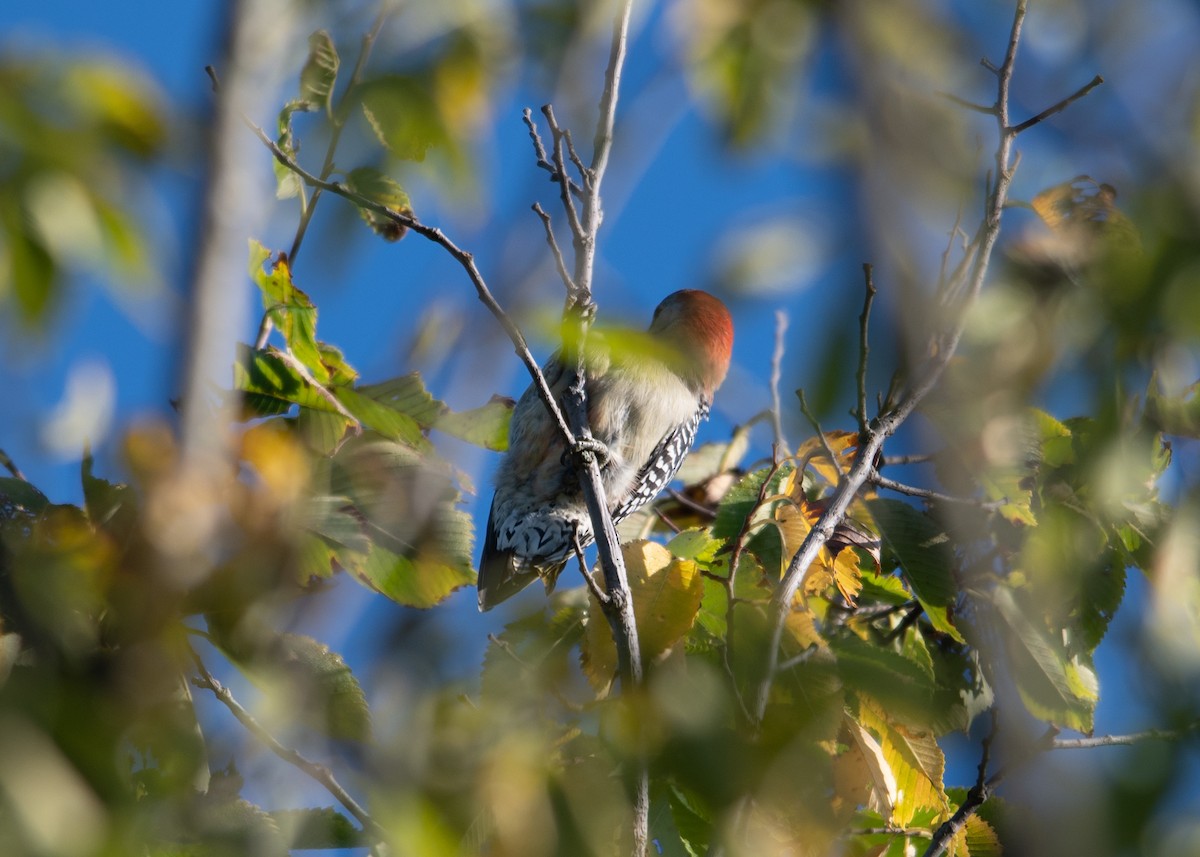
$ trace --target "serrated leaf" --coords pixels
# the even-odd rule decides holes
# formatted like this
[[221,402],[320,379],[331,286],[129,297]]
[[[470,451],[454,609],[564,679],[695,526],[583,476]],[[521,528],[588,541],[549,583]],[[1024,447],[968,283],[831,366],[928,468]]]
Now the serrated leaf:
[[704,807],[700,798],[689,790],[675,783],[665,785],[665,799],[680,843],[690,857],[703,857],[707,854],[713,831],[712,814]]
[[300,75],[300,98],[331,115],[331,98],[336,79],[340,61],[333,40],[326,30],[318,30],[309,36],[309,54]]
[[357,390],[347,387],[336,387],[332,392],[345,409],[363,424],[390,439],[403,442],[415,448],[428,449],[428,442],[416,421],[408,415],[384,404],[364,393],[361,388]]
[[901,827],[907,826],[921,809],[932,808],[940,812],[947,809],[948,803],[943,784],[945,759],[933,735],[913,730],[888,718],[877,704],[862,699],[859,708],[859,721],[878,737],[883,757],[894,776],[897,792],[891,821]]
[[946,531],[926,514],[902,501],[882,499],[874,499],[865,501],[885,543],[898,560],[902,571],[930,621],[936,629],[963,643],[963,638],[953,622],[951,615],[957,596],[953,573],[954,558]]
[[[364,197],[395,212],[412,215],[411,203],[408,195],[398,182],[375,168],[369,167],[360,167],[347,174],[345,181],[347,188]],[[359,206],[358,210],[360,215],[372,230],[389,241],[397,241],[407,233],[407,227],[387,216],[371,209]]]
[[[644,541],[623,545],[622,550],[632,597],[642,659],[648,666],[664,655],[683,638],[695,621],[703,593],[703,578],[695,561],[677,559],[664,547],[654,542]],[[582,652],[584,672],[599,694],[606,693],[617,670],[617,654],[609,625],[595,596],[589,594],[589,611]],[[604,587],[598,564],[593,573]]]
[[[886,823],[891,823],[900,794],[897,780],[879,740],[862,725],[847,717],[842,728],[850,740],[848,751],[840,756],[841,763],[835,770],[839,780],[843,779],[846,767],[862,768],[867,776],[866,783],[860,781],[859,786],[866,786],[867,799],[862,802],[870,809],[879,813]],[[841,782],[838,798],[852,807],[857,806],[858,794],[849,791],[854,783]]]
[[256,351],[246,346],[239,346],[239,360],[234,365],[234,388],[246,394],[243,401],[251,416],[270,416],[286,413],[294,403],[315,410],[337,412],[332,404],[277,354],[269,351]]
[[[825,432],[823,444],[820,437],[810,438],[800,445],[793,456],[796,461],[814,470],[828,485],[836,485],[840,478],[840,474],[849,470],[853,463],[854,456],[853,452],[858,448],[858,433],[845,431]],[[836,462],[831,461],[825,450],[826,445],[837,458]],[[800,490],[801,482],[796,480],[796,491]]]
[[289,267],[282,255],[273,263],[268,273],[263,266],[270,254],[258,241],[250,240],[250,274],[262,295],[263,305],[276,328],[284,338],[287,348],[312,375],[317,382],[322,384],[330,382],[330,373],[322,360],[322,356],[316,337],[317,309],[308,296],[293,284]]
[[[835,556],[826,545],[821,548],[816,557],[804,574],[802,590],[805,594],[822,594],[831,584],[835,586],[847,604],[853,606],[862,586],[858,551],[842,549]],[[801,498],[795,503],[782,503],[776,509],[776,519],[783,546],[784,557],[793,557],[797,552],[820,516],[820,511],[812,507]]]
[[[760,492],[771,471],[765,467],[749,473],[736,483],[726,495],[719,507],[711,529],[715,538],[726,540],[734,538],[741,529],[747,517],[753,515],[755,520],[762,520],[769,517],[769,509],[757,509]],[[771,477],[764,496],[768,498],[777,497],[781,486],[794,470],[789,466],[783,466]],[[776,501],[768,501],[765,506],[772,507]]]
[[851,634],[841,634],[829,640],[830,648],[836,657],[838,674],[847,687],[875,700],[891,715],[916,728],[928,728],[939,719],[935,708],[938,698],[938,689],[933,676],[924,664],[906,657],[902,654],[867,642]]
[[419,556],[410,558],[387,549],[376,543],[372,547],[358,574],[359,578],[370,587],[403,606],[425,608],[436,606],[457,590],[475,582],[475,575],[470,565],[453,565],[435,561],[425,561]]

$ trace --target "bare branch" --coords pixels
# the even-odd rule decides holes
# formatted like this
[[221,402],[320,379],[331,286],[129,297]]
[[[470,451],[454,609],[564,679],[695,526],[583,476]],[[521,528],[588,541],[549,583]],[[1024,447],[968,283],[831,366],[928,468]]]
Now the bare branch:
[[545,231],[547,243],[553,255],[559,275],[569,295],[575,294],[575,287],[554,234],[551,217],[538,202],[534,202],[532,208],[542,222]]
[[25,476],[12,459],[5,451],[0,450],[0,464],[11,473],[13,477],[22,481],[28,481]]
[[871,307],[877,291],[873,281],[873,266],[869,263],[863,263],[864,279],[864,299],[863,308],[859,318],[859,360],[856,380],[857,386],[857,409],[856,416],[858,421],[860,438],[865,437],[868,430],[868,420],[866,412],[866,382],[869,353],[869,340],[868,333]]
[[998,509],[1009,502],[1006,498],[995,501],[985,501],[977,498],[951,495],[929,489],[909,485],[896,481],[884,476],[876,470],[868,474],[867,482],[881,488],[907,495],[928,500],[974,506],[988,510]]
[[191,682],[198,687],[211,691],[215,696],[253,736],[280,758],[297,768],[321,785],[353,815],[376,841],[384,841],[385,833],[362,806],[343,788],[327,766],[310,760],[296,750],[282,744],[264,727],[233,697],[232,693],[209,672],[196,652],[192,649],[191,656],[200,675]]
[[1055,114],[1062,111],[1072,103],[1084,97],[1092,90],[1104,82],[1103,77],[1097,74],[1094,78],[1074,93],[1041,112],[1035,116],[1011,128],[1013,134],[1019,134]]
[[982,744],[976,784],[968,792],[966,798],[953,815],[936,830],[922,857],[939,857],[947,848],[951,839],[966,825],[969,819],[990,796],[996,778],[988,779],[986,773],[990,758],[991,745],[996,733],[997,724],[995,712],[993,708],[991,729]]
[[1121,735],[1091,736],[1072,739],[1053,738],[1047,749],[1054,750],[1077,749],[1088,749],[1098,747],[1133,745],[1148,740],[1176,740],[1194,732],[1200,730],[1200,721],[1179,729],[1150,729],[1139,732]]

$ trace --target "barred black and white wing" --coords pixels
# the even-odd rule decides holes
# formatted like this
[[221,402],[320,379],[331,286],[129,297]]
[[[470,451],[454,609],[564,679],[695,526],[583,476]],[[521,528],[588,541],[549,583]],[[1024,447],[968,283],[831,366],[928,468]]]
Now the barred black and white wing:
[[693,445],[700,423],[708,417],[711,403],[707,398],[701,398],[699,408],[684,422],[666,434],[655,447],[625,496],[614,510],[612,515],[614,523],[618,523],[638,509],[655,499],[672,480]]

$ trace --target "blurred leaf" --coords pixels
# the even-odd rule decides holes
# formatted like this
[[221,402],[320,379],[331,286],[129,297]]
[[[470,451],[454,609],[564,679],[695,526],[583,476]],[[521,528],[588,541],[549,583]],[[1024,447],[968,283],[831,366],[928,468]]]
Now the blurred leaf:
[[366,835],[360,831],[350,819],[333,807],[315,807],[295,810],[274,810],[269,814],[292,850],[326,850],[370,847],[371,843]]
[[334,739],[361,742],[370,739],[371,727],[368,703],[360,685],[341,655],[311,637],[291,633],[271,634],[260,644],[248,644],[237,636],[222,633],[218,626],[209,625],[214,639],[228,657],[257,685],[268,695],[268,703],[277,714],[302,723]]
[[139,514],[135,492],[127,485],[112,483],[97,477],[93,473],[94,461],[89,451],[82,460],[81,474],[86,513],[93,526],[104,529],[124,540],[130,537],[137,531]]
[[364,83],[357,89],[364,114],[380,143],[397,157],[405,160],[422,161],[431,147],[448,145],[450,141],[428,84],[419,78],[401,75],[387,75]]
[[483,406],[466,411],[456,412],[447,410],[434,421],[433,428],[477,446],[495,451],[502,452],[507,450],[509,430],[513,409],[511,400],[494,398]]
[[667,786],[669,807],[674,824],[684,847],[691,857],[703,857],[707,854],[713,831],[712,813],[704,807],[699,797],[680,785],[672,783]]
[[42,512],[50,502],[37,488],[27,481],[13,477],[0,477],[0,522],[11,520],[19,515],[36,515]]
[[1146,419],[1159,430],[1167,434],[1195,439],[1200,437],[1200,382],[1192,385],[1177,396],[1169,396],[1163,393],[1157,381],[1153,381],[1147,391],[1145,409]]
[[[435,557],[427,558],[418,555],[412,559],[374,543],[359,573],[362,580],[369,586],[397,603],[410,607],[425,608],[436,606],[460,588],[473,584],[475,577],[470,562],[450,564]],[[468,517],[460,531],[464,537],[463,542],[469,545],[468,539],[470,519]]]
[[934,627],[963,643],[963,638],[955,626],[951,615],[957,596],[954,578],[954,558],[947,532],[926,514],[902,501],[896,500],[874,499],[866,503],[886,545],[895,555],[905,576]]
[[[345,184],[348,189],[375,202],[401,214],[412,214],[411,204],[408,196],[399,183],[385,174],[371,167],[359,167],[347,174]],[[403,238],[407,231],[407,227],[373,210],[363,207],[358,207],[359,214],[372,230],[387,240],[394,241]]]
[[1012,665],[1013,676],[1022,699],[1032,715],[1054,725],[1090,734],[1098,691],[1098,682],[1090,665],[1070,657],[1059,635],[1044,626],[1040,611],[1028,593],[1001,586],[995,589],[991,598],[997,614],[1007,625],[1006,641]]
[[[666,548],[653,542],[643,541],[623,545],[622,550],[632,597],[642,659],[647,667],[666,654],[692,627],[699,609],[704,586],[696,562],[676,558]],[[599,694],[605,695],[617,671],[617,653],[610,628],[599,603],[591,595],[582,653],[583,670]],[[598,566],[593,572],[602,588],[604,583]]]
[[336,48],[329,33],[324,30],[318,30],[309,36],[309,54],[300,75],[300,97],[331,116],[332,112],[331,97],[335,83],[339,66],[339,59]]

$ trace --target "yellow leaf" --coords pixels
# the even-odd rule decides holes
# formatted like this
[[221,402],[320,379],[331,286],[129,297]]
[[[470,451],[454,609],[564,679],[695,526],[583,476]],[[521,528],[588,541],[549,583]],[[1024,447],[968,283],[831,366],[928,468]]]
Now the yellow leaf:
[[[892,821],[897,802],[902,796],[895,776],[879,741],[859,723],[846,717],[844,728],[850,739],[851,753],[858,757],[852,760],[865,768],[869,778],[869,791],[865,806],[880,814],[885,820]],[[838,795],[845,800],[853,799],[855,795],[848,789]]]
[[852,466],[854,458],[853,451],[857,449],[858,441],[857,433],[842,431],[833,431],[824,434],[825,443],[837,458],[837,464],[831,461],[819,437],[810,438],[800,445],[794,456],[798,463],[813,468],[829,485],[836,485],[839,480],[839,472],[845,472]]
[[[695,561],[676,558],[664,546],[648,541],[637,541],[621,546],[632,597],[643,665],[649,665],[663,658],[692,626],[698,613],[704,588],[703,578]],[[606,694],[617,671],[617,656],[609,625],[601,607],[593,595],[589,597],[589,613],[582,648],[582,664],[584,672],[599,695]],[[593,572],[603,590],[602,574],[598,563]]]
[[877,736],[884,760],[895,778],[897,796],[893,810],[892,823],[901,827],[908,826],[919,810],[932,808],[941,811],[948,809],[948,801],[943,786],[944,757],[932,734],[913,731],[889,720],[880,707],[871,700],[860,697],[859,722]]
[[[801,591],[807,594],[821,594],[831,585],[836,585],[843,598],[852,606],[862,587],[858,553],[852,550],[839,550],[835,556],[827,547],[822,547],[817,557],[806,572]],[[783,542],[785,558],[794,556],[819,517],[821,511],[808,503],[802,502],[798,504],[781,504],[776,510],[776,519]]]

